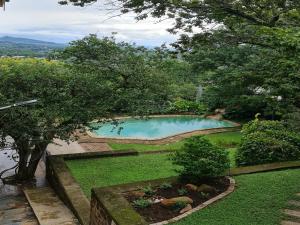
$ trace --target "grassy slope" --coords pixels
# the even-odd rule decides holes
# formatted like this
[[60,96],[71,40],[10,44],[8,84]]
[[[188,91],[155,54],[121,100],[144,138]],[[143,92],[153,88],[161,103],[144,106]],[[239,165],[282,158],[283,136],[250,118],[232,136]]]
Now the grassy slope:
[[[280,210],[284,207],[287,201],[297,192],[299,192],[300,182],[300,168],[293,170],[286,170],[271,172],[237,176],[235,178],[237,182],[237,188],[235,192],[222,201],[196,213],[175,224],[177,225],[213,225],[272,225],[279,224],[281,216]],[[132,182],[172,176],[176,175],[173,166],[167,159],[167,154],[156,154],[152,155],[143,155],[136,157],[127,157],[100,159],[76,160],[67,162],[77,180],[81,185],[87,196],[89,196],[90,189],[95,186],[99,187]]]
[[72,172],[73,176],[77,179],[86,195],[89,196],[92,187],[100,187],[133,182],[138,181],[149,180],[166,177],[175,176],[176,174],[174,170],[174,167],[171,162],[167,159],[169,154],[153,154],[149,155],[142,155],[138,156],[122,157],[98,159],[77,160],[67,161],[67,163]]
[[[184,144],[184,140],[178,142],[162,145],[155,145],[135,144],[125,144],[109,143],[110,146],[115,150],[126,150],[131,149],[129,150],[144,151],[167,150],[172,150],[179,149]],[[206,135],[206,137],[214,143],[225,147],[235,147],[240,143],[241,139],[241,133],[239,132],[224,132],[226,133],[222,133]]]
[[281,209],[285,207],[287,201],[292,198],[295,193],[299,192],[300,182],[300,169],[296,169],[294,170],[287,170],[239,176],[235,177],[237,184],[237,188],[235,192],[220,202],[193,214],[185,219],[174,224],[177,225],[247,225],[273,225],[280,224],[281,216],[282,216]]

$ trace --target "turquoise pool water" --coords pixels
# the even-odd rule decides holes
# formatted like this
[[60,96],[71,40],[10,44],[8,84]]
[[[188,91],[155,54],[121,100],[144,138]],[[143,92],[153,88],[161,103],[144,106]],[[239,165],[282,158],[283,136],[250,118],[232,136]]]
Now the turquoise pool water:
[[144,139],[153,140],[188,132],[213,128],[232,127],[233,125],[232,123],[225,121],[220,121],[212,119],[206,119],[198,117],[188,116],[181,116],[177,117],[155,117],[148,119],[135,119],[131,118],[118,120],[121,122],[117,127],[109,123],[99,124],[93,124],[94,130],[93,128],[93,133],[100,137],[113,138],[125,138]]

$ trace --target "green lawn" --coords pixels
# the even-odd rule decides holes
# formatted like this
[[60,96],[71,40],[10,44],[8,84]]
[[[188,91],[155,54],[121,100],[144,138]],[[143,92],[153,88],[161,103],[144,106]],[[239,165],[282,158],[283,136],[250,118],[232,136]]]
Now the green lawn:
[[257,225],[279,225],[282,215],[281,210],[285,207],[288,200],[292,199],[295,194],[300,191],[300,169],[296,169],[292,170],[286,170],[271,172],[243,175],[235,177],[237,184],[236,191],[226,198],[218,203],[199,211],[176,223],[173,225]]
[[[225,199],[211,206],[193,214],[185,219],[176,223],[176,225],[273,225],[278,224],[281,218],[281,214],[280,210],[285,207],[286,203],[295,193],[299,192],[300,182],[300,169],[284,170],[246,175],[236,176],[237,187],[234,193],[233,193]],[[66,161],[73,174],[81,186],[86,195],[89,196],[91,187],[100,187],[133,182],[167,177],[176,175],[173,165],[167,160],[168,154],[153,154],[146,155],[111,158]]]
[[120,157],[97,159],[76,160],[66,161],[73,175],[79,183],[85,194],[89,196],[92,187],[100,187],[133,182],[168,177],[177,175],[175,174],[174,167],[169,159],[168,161],[168,154],[147,154],[147,155]]
[[[109,143],[109,144],[113,150],[134,150],[142,152],[143,151],[167,150],[175,150],[181,148],[184,143],[184,140],[168,144],[160,145],[156,145],[134,144],[125,144]],[[225,133],[221,133],[206,135],[206,137],[214,143],[224,147],[227,148],[233,148],[238,146],[241,140],[241,133],[239,132],[223,132]]]
[[[175,176],[176,174],[174,170],[175,168],[169,159],[168,161],[168,153],[159,154],[149,154],[136,156],[116,157],[97,159],[93,159],[71,160],[66,162],[73,175],[80,184],[84,192],[89,196],[91,187],[100,187],[146,180]],[[233,149],[228,149],[232,167],[235,166],[235,161],[234,156],[237,149],[231,148]]]

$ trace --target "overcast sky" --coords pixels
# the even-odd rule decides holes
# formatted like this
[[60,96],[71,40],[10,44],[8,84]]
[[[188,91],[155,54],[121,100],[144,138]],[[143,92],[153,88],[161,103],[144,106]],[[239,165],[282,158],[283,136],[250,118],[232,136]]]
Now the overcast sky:
[[110,16],[107,11],[100,10],[101,6],[99,2],[91,6],[82,8],[71,6],[60,6],[57,0],[12,0],[6,4],[6,11],[0,10],[0,36],[8,35],[13,36],[32,38],[49,41],[59,42],[63,43],[80,38],[91,33],[95,33],[99,36],[110,36],[112,32],[117,32],[117,39],[130,42],[134,42],[140,45],[153,46],[158,46],[164,43],[170,43],[176,40],[176,36],[170,34],[165,30],[171,27],[172,21],[166,21],[159,23],[153,19],[147,19],[146,21],[136,22],[133,15],[125,15],[107,20]]

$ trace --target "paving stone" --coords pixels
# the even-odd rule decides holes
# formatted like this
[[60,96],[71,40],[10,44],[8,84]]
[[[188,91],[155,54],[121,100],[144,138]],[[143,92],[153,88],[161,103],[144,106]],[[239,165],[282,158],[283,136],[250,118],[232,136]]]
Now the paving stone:
[[300,225],[300,223],[292,221],[283,221],[282,220],[281,225]]
[[3,225],[38,225],[37,221],[33,213],[26,200],[24,196],[20,196],[10,195],[12,196],[7,196],[0,198],[0,224]]
[[300,218],[300,210],[295,210],[285,209],[284,212],[285,214],[293,217]]
[[300,207],[300,201],[292,200],[287,203],[290,205],[292,205]]
[[41,188],[25,189],[24,191],[25,195],[37,218],[40,225],[80,225],[76,218],[72,213],[63,203],[54,192],[50,187]]

